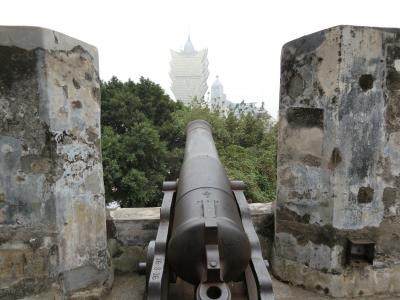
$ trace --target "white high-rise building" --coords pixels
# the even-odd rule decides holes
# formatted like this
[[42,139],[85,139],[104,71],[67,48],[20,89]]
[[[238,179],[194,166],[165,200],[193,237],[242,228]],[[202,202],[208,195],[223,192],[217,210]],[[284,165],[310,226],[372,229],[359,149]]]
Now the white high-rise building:
[[202,100],[208,88],[207,81],[209,74],[208,68],[207,49],[196,51],[189,37],[185,45],[183,51],[177,52],[171,49],[170,76],[172,82],[171,89],[177,101],[182,101],[185,105],[190,105],[194,99]]

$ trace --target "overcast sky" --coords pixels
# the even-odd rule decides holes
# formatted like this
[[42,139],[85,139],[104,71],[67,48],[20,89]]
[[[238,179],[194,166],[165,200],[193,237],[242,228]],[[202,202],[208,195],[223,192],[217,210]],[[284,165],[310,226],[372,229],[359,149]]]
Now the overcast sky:
[[103,80],[109,80],[113,74],[122,80],[130,78],[135,81],[141,76],[147,77],[161,85],[171,97],[169,71],[170,49],[181,50],[189,33],[196,49],[208,48],[208,53],[210,76],[208,82],[209,87],[218,75],[229,100],[236,102],[243,100],[249,102],[264,101],[267,109],[273,116],[277,115],[279,95],[280,51],[285,42],[322,29],[342,24],[388,27],[400,27],[400,0],[363,1],[359,0],[318,0],[287,1],[255,0],[238,1],[204,0],[158,0],[112,0],[71,0],[67,1],[51,0],[1,0],[0,5],[0,24],[5,25],[28,25],[46,27],[66,34],[94,45],[99,49],[100,65],[100,75]]

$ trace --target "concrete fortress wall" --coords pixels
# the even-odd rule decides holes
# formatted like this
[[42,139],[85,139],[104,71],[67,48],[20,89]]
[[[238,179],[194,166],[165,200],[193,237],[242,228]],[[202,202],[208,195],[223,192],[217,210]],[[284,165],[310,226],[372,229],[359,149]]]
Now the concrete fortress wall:
[[100,142],[100,93],[97,50],[92,46],[54,31],[33,27],[0,27],[0,298],[9,296],[21,297],[42,292],[54,287],[65,295],[90,287],[102,288],[110,276],[110,263],[107,253],[103,177]]
[[400,29],[371,28],[348,26],[338,26],[306,36],[288,43],[282,48],[280,107],[278,175],[278,192],[276,212],[276,229],[273,265],[274,272],[280,277],[293,283],[336,297],[400,292],[400,33]]

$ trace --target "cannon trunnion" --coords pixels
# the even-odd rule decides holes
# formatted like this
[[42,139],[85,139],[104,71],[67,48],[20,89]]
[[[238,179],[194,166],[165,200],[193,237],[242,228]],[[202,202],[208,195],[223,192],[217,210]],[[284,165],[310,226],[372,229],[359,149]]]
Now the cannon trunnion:
[[244,183],[239,181],[229,181],[224,168],[219,159],[212,136],[211,127],[206,121],[198,120],[189,123],[186,129],[186,140],[185,155],[179,178],[176,182],[165,182],[163,186],[164,196],[161,209],[160,223],[156,240],[149,243],[146,263],[140,265],[146,270],[147,282],[146,296],[148,300],[183,300],[190,299],[203,300],[216,299],[220,300],[237,299],[273,299],[271,279],[262,256],[260,244],[250,216],[250,211],[244,195]]

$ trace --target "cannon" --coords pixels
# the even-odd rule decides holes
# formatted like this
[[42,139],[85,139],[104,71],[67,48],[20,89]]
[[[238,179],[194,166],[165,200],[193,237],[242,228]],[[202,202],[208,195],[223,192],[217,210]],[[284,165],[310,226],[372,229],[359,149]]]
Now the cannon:
[[147,250],[147,260],[139,265],[146,273],[146,296],[148,300],[184,300],[188,299],[203,300],[217,299],[222,300],[248,299],[253,300],[259,299],[266,300],[273,299],[272,283],[267,268],[268,263],[263,259],[260,244],[250,216],[250,211],[244,194],[245,184],[240,181],[230,181],[220,160],[214,143],[210,124],[202,120],[197,120],[189,123],[186,128],[186,142],[184,159],[177,182],[164,182],[163,187],[164,195],[161,208],[160,219],[156,240],[149,243]]

